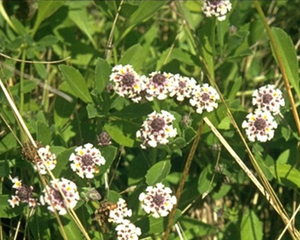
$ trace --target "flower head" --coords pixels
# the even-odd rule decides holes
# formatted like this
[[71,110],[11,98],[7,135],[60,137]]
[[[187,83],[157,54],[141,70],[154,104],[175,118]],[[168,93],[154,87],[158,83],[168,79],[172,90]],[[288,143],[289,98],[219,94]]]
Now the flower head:
[[23,185],[21,179],[20,181],[17,177],[12,179],[11,179],[14,184],[12,187],[16,189],[15,193],[16,194],[11,197],[13,198],[8,200],[8,201],[12,208],[14,208],[16,204],[18,207],[20,202],[24,203],[28,203],[29,207],[35,207],[37,204],[37,200],[33,198],[33,188],[34,187],[30,186]]
[[143,143],[141,145],[142,148],[146,148],[148,146],[153,147],[157,147],[157,145],[164,145],[168,143],[169,141],[168,139],[176,136],[177,132],[176,128],[173,128],[172,123],[175,119],[175,117],[170,113],[166,111],[162,110],[160,114],[155,111],[148,115],[148,117],[144,122],[142,125],[141,129],[136,133],[137,138],[138,138],[142,139]]
[[265,142],[272,139],[274,135],[274,131],[277,127],[277,123],[274,120],[274,118],[269,111],[262,111],[257,109],[254,113],[250,113],[245,117],[249,120],[247,122],[246,120],[242,123],[242,127],[246,129],[246,133],[250,141],[254,142],[256,138],[259,142]]
[[137,227],[132,223],[128,220],[124,220],[122,223],[118,224],[118,225],[115,229],[117,232],[117,240],[138,240],[140,235],[141,235],[141,229]]
[[285,105],[285,102],[282,93],[279,89],[276,89],[274,85],[266,85],[254,91],[252,95],[253,99],[252,100],[253,105],[257,105],[258,109],[262,110],[263,111],[269,111],[275,115],[279,113],[280,111],[280,107]]
[[46,147],[41,147],[37,150],[39,158],[36,158],[34,169],[37,170],[39,170],[40,174],[44,175],[47,174],[47,171],[45,166],[44,163],[46,164],[48,169],[52,171],[55,167],[57,162],[56,161],[56,155],[51,153],[50,150],[50,146],[47,145]]
[[200,114],[205,110],[210,113],[213,109],[218,107],[218,103],[217,102],[220,98],[216,90],[212,87],[207,84],[203,84],[203,86],[197,85],[194,89],[192,93],[192,98],[190,99],[190,103],[192,106],[196,106],[196,112]]
[[[60,180],[58,179],[50,181],[50,187],[48,184],[46,187],[43,191],[45,195],[41,196],[40,200],[42,204],[48,204],[48,210],[54,212],[55,210],[58,211],[58,214],[63,215],[67,213],[67,209],[69,208],[73,209],[76,205],[78,200],[79,200],[79,195],[77,189],[77,187],[75,183],[69,180],[63,178]],[[60,188],[61,190],[64,195],[64,198],[63,196],[59,190]]]
[[118,95],[122,97],[126,97],[130,99],[134,102],[139,102],[141,99],[141,92],[144,90],[145,86],[145,76],[140,76],[136,73],[131,65],[116,65],[112,70],[112,74],[110,75],[110,79],[114,84],[114,89]]
[[124,218],[129,217],[131,217],[132,213],[132,211],[131,210],[127,208],[127,204],[125,200],[121,198],[120,198],[117,203],[117,207],[109,211],[109,220],[110,222],[121,223],[124,221]]
[[173,76],[173,74],[169,73],[161,73],[160,71],[156,71],[149,74],[149,79],[147,79],[146,88],[145,87],[146,95],[147,96],[145,96],[148,101],[152,101],[155,97],[159,100],[163,100],[167,98],[169,93],[172,89],[173,81],[174,81]]
[[226,14],[231,10],[232,6],[232,5],[230,2],[230,0],[205,0],[202,7],[202,10],[206,17],[216,16],[219,21],[222,21],[226,19]]
[[177,100],[178,101],[182,101],[187,98],[190,98],[192,93],[192,91],[196,86],[196,80],[192,78],[184,77],[178,74],[175,74],[173,80],[174,78],[173,83],[170,88],[170,95],[171,97],[175,96]]
[[98,137],[98,144],[101,146],[107,146],[111,144],[111,139],[110,135],[106,132],[101,132]]
[[95,148],[92,144],[88,143],[83,146],[80,146],[75,149],[76,154],[72,153],[69,159],[72,162],[71,165],[72,170],[75,172],[82,178],[86,177],[87,178],[92,178],[94,177],[94,173],[98,173],[99,171],[97,167],[97,166],[104,165],[106,161],[99,150]]
[[139,197],[140,202],[141,200],[141,205],[145,212],[146,212],[156,218],[167,216],[177,202],[177,201],[176,197],[171,195],[172,192],[170,188],[166,187],[163,184],[159,183],[154,186],[148,186],[146,189],[146,193],[141,193]]

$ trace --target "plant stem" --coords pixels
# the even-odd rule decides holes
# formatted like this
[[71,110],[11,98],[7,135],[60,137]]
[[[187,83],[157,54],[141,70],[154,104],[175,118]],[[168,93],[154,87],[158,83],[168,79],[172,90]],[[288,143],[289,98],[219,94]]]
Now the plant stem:
[[23,113],[24,107],[24,78],[25,64],[24,59],[25,61],[26,54],[26,50],[24,49],[22,53],[22,59],[20,73],[20,101],[19,112],[22,113]]

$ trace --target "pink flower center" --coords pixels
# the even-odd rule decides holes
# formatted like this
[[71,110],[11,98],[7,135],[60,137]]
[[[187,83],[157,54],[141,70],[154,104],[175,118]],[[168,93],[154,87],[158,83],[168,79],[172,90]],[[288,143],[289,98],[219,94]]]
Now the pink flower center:
[[256,119],[254,123],[254,125],[257,130],[262,130],[266,128],[267,124],[265,120],[261,118],[257,119]]
[[126,86],[132,86],[134,83],[134,76],[132,74],[128,73],[124,75],[122,79],[122,83]]
[[82,162],[84,166],[89,166],[93,164],[94,162],[92,156],[91,156],[87,154],[86,154],[82,156]]
[[163,129],[165,125],[165,123],[164,119],[160,118],[157,118],[153,120],[151,124],[152,129],[155,131],[159,131]]
[[263,102],[263,103],[268,104],[270,103],[273,98],[271,94],[264,94],[262,98]]
[[33,195],[32,190],[30,187],[26,186],[23,186],[19,188],[17,194],[20,199],[24,201],[25,200],[29,200],[32,196]]
[[208,93],[204,93],[201,95],[202,101],[208,101],[210,99],[210,95]]
[[164,85],[166,78],[166,77],[159,73],[157,74],[153,77],[153,82],[158,85]]
[[165,200],[163,196],[156,193],[154,197],[153,195],[153,201],[155,205],[160,206],[164,203],[164,199]]

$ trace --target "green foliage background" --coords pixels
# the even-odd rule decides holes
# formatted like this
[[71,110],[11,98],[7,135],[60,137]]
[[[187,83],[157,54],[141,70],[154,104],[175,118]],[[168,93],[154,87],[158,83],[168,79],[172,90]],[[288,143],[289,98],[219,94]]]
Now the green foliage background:
[[[260,173],[254,168],[244,145],[230,118],[229,112],[239,127],[252,108],[251,97],[253,90],[267,84],[275,84],[284,92],[286,105],[276,119],[279,124],[274,139],[265,143],[248,143],[256,162],[269,182],[288,215],[293,216],[299,203],[299,135],[281,72],[278,62],[282,60],[298,110],[300,93],[298,56],[300,33],[298,1],[259,1],[277,44],[281,59],[276,56],[263,22],[253,1],[232,1],[233,7],[225,21],[219,22],[213,18],[205,18],[201,9],[202,1],[0,1],[0,42],[1,64],[0,78],[5,83],[32,135],[44,145],[50,145],[52,150],[57,156],[57,165],[53,172],[55,177],[64,177],[76,182],[81,193],[88,186],[96,187],[104,198],[115,203],[120,196],[126,199],[133,212],[133,222],[142,229],[141,239],[163,239],[168,219],[156,219],[145,216],[139,205],[138,196],[147,186],[162,182],[176,192],[193,141],[204,117],[210,120],[242,160],[260,180]],[[178,206],[175,217],[185,239],[239,239],[243,240],[278,239],[285,227],[285,223],[220,142],[208,126],[204,125]],[[34,186],[36,194],[44,188],[31,163],[21,159],[22,148],[17,139],[24,143],[29,141],[20,127],[4,95],[0,93],[0,178],[0,239],[13,239],[14,233],[21,239],[61,239],[62,235],[55,215],[41,205],[32,213],[23,205],[12,209],[7,202],[13,192],[9,176],[18,176],[26,183]],[[185,104],[180,104],[173,99],[135,104],[106,90],[111,70],[117,64],[131,64],[138,73],[146,75],[154,71],[164,71],[195,78],[198,83],[208,83],[218,87],[223,98],[217,110],[200,115]],[[142,150],[135,134],[148,114],[153,111],[168,110],[176,116],[175,125],[179,133],[178,137],[166,147]],[[77,176],[69,168],[69,157],[75,147],[89,142],[97,146],[97,137],[101,131],[108,131],[114,144],[108,147],[99,147],[107,162],[98,175],[88,183]],[[106,234],[93,218],[98,203],[81,199],[76,208],[76,213],[91,239],[115,239],[113,231]],[[72,218],[68,215],[60,218],[68,239],[86,239]],[[183,127],[181,121],[183,115],[189,115],[192,124]],[[181,239],[173,226],[169,239]],[[296,230],[300,227],[298,214],[296,214],[294,225]],[[293,239],[287,231],[281,239]],[[43,85],[48,85],[59,92],[50,90]],[[108,178],[109,191],[104,185]],[[17,233],[15,227],[20,224]]]

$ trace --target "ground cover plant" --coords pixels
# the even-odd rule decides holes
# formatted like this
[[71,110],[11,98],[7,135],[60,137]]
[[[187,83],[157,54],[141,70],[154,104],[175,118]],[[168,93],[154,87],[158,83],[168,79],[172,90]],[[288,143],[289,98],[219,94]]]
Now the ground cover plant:
[[0,54],[1,58],[0,83],[0,239],[181,239],[236,239],[247,240],[300,239],[299,198],[300,177],[299,164],[299,143],[300,125],[298,113],[300,92],[298,74],[299,23],[298,1],[231,1],[227,0],[187,1],[26,1],[0,1]]

